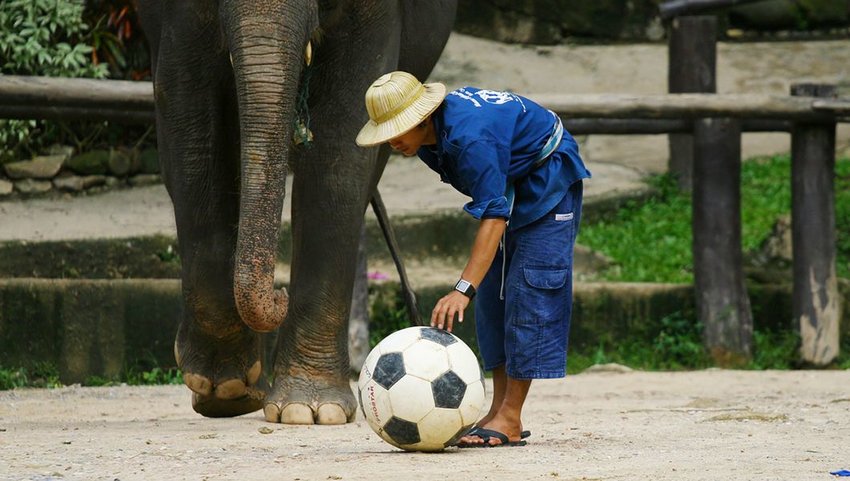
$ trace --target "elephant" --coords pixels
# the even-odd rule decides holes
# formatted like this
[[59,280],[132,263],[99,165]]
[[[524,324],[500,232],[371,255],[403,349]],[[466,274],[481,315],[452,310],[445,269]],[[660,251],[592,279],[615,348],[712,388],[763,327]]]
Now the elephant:
[[[350,387],[347,327],[360,231],[367,206],[389,156],[388,147],[361,149],[353,141],[367,118],[363,95],[372,81],[388,71],[405,70],[424,80],[431,72],[451,32],[457,6],[455,0],[138,0],[137,10],[150,46],[158,142],[162,177],[174,207],[181,268],[183,308],[175,339],[175,355],[196,412],[208,417],[230,417],[263,409],[266,421],[293,424],[342,424],[354,420],[357,404]],[[293,176],[292,201],[292,253],[289,292],[274,287],[274,271],[286,175]],[[277,344],[273,370],[262,364],[262,333],[277,330]],[[292,142],[294,133],[312,134],[312,141],[299,144]],[[309,115],[309,123],[295,124]]]

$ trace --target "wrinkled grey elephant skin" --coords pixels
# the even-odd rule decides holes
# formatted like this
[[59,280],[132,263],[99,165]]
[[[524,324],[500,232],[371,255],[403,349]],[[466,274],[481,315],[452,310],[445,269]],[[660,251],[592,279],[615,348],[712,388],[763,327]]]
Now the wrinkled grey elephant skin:
[[[455,14],[456,1],[442,1],[140,0],[138,9],[151,47],[161,171],[174,207],[182,266],[183,312],[175,342],[175,354],[186,384],[193,392],[193,409],[206,416],[235,416],[263,408],[269,422],[337,424],[353,420],[356,404],[349,387],[347,329],[359,234],[365,209],[389,155],[387,148],[360,149],[353,142],[367,118],[363,99],[370,82],[388,71],[403,69],[423,79],[429,74],[447,40]],[[274,267],[287,172],[294,174],[292,198],[293,249],[290,293],[274,289]],[[300,86],[309,43],[311,51],[308,109],[314,141],[310,148],[292,144],[296,107],[303,92]],[[272,387],[262,373],[260,332],[274,330],[280,324]]]

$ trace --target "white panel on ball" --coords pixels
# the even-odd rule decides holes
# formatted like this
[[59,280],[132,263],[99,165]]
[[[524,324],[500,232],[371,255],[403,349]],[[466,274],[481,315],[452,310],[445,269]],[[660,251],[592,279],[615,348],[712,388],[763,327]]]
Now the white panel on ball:
[[427,451],[442,450],[447,440],[452,439],[463,426],[460,413],[454,409],[446,409],[436,408],[418,422],[420,434],[422,438],[420,442],[411,446],[412,449]]
[[372,380],[368,380],[360,389],[359,393],[361,405],[365,419],[370,426],[375,432],[379,432],[385,423],[392,417],[393,413],[389,393],[380,385]]
[[459,409],[462,420],[464,425],[469,425],[477,422],[480,417],[485,406],[486,398],[486,391],[483,383],[479,380],[472,383],[468,384],[465,394]]
[[429,382],[438,377],[449,369],[449,363],[445,347],[433,342],[421,341],[407,348],[403,353],[405,369],[407,374],[418,377]]
[[468,384],[481,380],[482,374],[478,361],[473,351],[466,345],[466,344],[458,342],[447,347],[447,351],[450,367],[456,374]]
[[375,367],[381,354],[380,349],[376,347],[376,348],[371,351],[366,358],[361,369],[360,382],[364,382],[374,374]]
[[389,391],[389,397],[392,408],[392,414],[406,421],[417,422],[421,419],[434,408],[434,401],[430,383],[419,378],[407,375],[398,381]]
[[382,340],[379,344],[380,349],[382,353],[397,352],[401,352],[419,340],[420,327],[410,327],[394,332]]

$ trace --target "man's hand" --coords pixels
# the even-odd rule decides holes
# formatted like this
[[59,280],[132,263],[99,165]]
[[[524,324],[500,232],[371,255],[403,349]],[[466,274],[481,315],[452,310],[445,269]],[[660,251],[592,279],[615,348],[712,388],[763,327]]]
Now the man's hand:
[[431,323],[431,327],[436,327],[441,329],[445,328],[448,332],[452,331],[453,324],[456,313],[458,317],[458,322],[463,322],[464,309],[469,305],[470,299],[460,292],[454,290],[440,299],[435,306],[432,312]]

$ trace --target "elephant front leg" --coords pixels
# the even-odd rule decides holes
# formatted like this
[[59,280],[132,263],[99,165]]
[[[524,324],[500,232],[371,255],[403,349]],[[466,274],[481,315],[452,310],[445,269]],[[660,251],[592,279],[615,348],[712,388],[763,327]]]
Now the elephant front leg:
[[[358,247],[365,208],[386,158],[387,151],[379,158],[377,152],[354,148],[341,152],[338,145],[328,151],[318,143],[296,164],[292,200],[293,224],[293,250],[289,318],[280,330],[273,387],[267,399],[265,412],[267,421],[291,424],[339,424],[352,421],[356,415],[357,403],[350,387],[351,372],[348,351],[348,323],[358,252]],[[325,139],[332,139],[330,132],[325,132]],[[321,136],[320,124],[314,132]]]
[[[234,416],[262,409],[269,382],[262,376],[262,336],[244,325],[235,306],[233,282],[234,272],[233,262],[239,217],[239,130],[234,78],[215,15],[202,15],[196,2],[145,2],[143,11],[151,38],[159,150],[163,178],[174,206],[182,271],[183,308],[175,344],[175,356],[185,382],[193,393],[193,408],[202,415],[214,417]],[[161,37],[152,34],[165,31]],[[165,33],[179,31],[180,35]]]
[[293,193],[293,248],[289,319],[280,329],[273,389],[267,399],[265,411],[267,421],[291,424],[339,424],[354,420],[357,404],[350,388],[350,369],[348,353],[348,320],[356,265],[359,234],[370,186],[369,173],[352,169],[352,165],[362,167],[363,152],[352,152],[353,156],[345,159],[312,157],[322,149],[317,144],[312,150],[310,158],[299,162],[296,169]]

